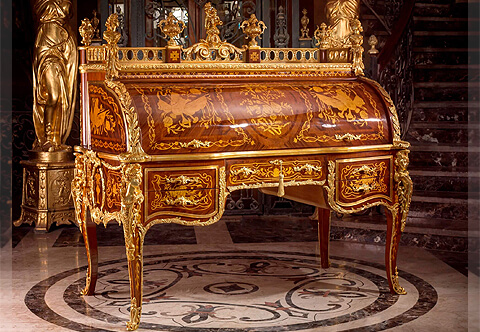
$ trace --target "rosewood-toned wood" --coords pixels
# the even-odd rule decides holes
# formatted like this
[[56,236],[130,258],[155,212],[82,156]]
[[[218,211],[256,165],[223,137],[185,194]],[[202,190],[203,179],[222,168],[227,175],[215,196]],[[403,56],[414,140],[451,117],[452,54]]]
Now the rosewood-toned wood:
[[328,209],[318,208],[318,234],[320,251],[321,265],[322,268],[326,268],[330,267],[329,254],[330,229],[330,225],[331,211]]
[[81,225],[82,234],[84,239],[84,243],[87,251],[87,260],[88,264],[87,273],[87,281],[85,289],[82,292],[83,295],[94,295],[96,283],[98,276],[98,251],[96,231],[96,224],[92,222],[91,217],[89,211],[82,211],[85,215],[84,221]]
[[397,293],[394,288],[394,286],[392,283],[392,276],[396,275],[397,271],[397,267],[396,260],[397,262],[398,251],[401,235],[401,229],[400,216],[398,215],[394,216],[389,210],[386,211],[387,223],[386,245],[385,250],[385,261],[387,277],[389,284],[390,289],[393,294]]
[[[194,82],[184,83],[125,83],[138,114],[142,135],[142,145],[145,152],[152,155],[175,153],[196,153],[207,152],[264,150],[268,149],[305,148],[323,146],[353,146],[389,143],[388,112],[378,92],[366,82],[337,79],[326,79],[322,81],[298,82],[271,82],[261,81],[244,84],[213,81],[207,84]],[[194,139],[212,143],[206,146],[185,146]]]

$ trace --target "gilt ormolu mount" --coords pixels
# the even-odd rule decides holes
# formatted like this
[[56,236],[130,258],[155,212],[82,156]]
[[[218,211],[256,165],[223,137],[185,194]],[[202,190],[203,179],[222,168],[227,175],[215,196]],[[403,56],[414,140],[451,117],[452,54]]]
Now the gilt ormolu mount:
[[[175,44],[175,33],[183,28],[182,23],[170,15],[160,27],[171,40],[165,48],[118,48],[115,14],[107,20],[106,45],[80,47],[82,85],[82,146],[76,147],[76,169],[72,189],[78,222],[85,240],[89,265],[84,295],[93,295],[97,276],[97,253],[94,225],[116,221],[123,226],[130,278],[131,306],[128,329],[135,330],[140,323],[143,279],[143,240],[148,228],[160,223],[175,223],[206,226],[219,220],[223,214],[227,195],[238,189],[258,188],[267,193],[314,205],[319,208],[319,233],[322,267],[327,268],[330,212],[353,213],[381,204],[387,211],[386,273],[391,292],[398,294],[406,293],[399,283],[396,264],[399,239],[405,225],[413,188],[408,173],[408,143],[401,141],[397,113],[391,99],[378,83],[363,77],[361,25],[356,17],[348,21],[348,34],[343,29],[345,21],[319,27],[315,33],[318,48],[302,49],[259,48],[255,41],[266,26],[254,16],[241,24],[250,42],[241,49],[221,40],[217,26],[222,24],[212,5],[206,4],[206,38],[188,49]],[[92,30],[83,26],[81,33]],[[336,19],[346,16],[331,14]]]

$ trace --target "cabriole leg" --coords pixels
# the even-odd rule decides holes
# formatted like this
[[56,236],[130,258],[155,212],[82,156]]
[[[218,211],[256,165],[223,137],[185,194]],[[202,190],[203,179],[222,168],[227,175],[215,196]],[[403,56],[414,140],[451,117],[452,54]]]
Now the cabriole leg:
[[140,186],[142,179],[142,167],[138,164],[128,164],[122,169],[123,177],[124,196],[122,199],[122,211],[124,216],[122,220],[128,265],[130,285],[131,302],[130,315],[130,320],[127,324],[127,330],[135,330],[139,327],[142,305],[143,269],[143,239],[144,233],[141,232],[142,224],[142,216],[141,209],[144,198]]
[[88,267],[87,269],[86,284],[85,288],[81,292],[82,295],[93,295],[95,290],[98,272],[98,250],[96,232],[96,224],[92,222],[89,210],[85,206],[82,210],[83,219],[80,225],[81,230],[83,237],[87,255]]
[[328,209],[318,208],[318,234],[320,250],[321,264],[321,268],[326,268],[330,267],[329,254],[330,227],[331,211]]
[[386,213],[387,219],[387,235],[386,239],[385,258],[386,272],[389,285],[391,293],[396,294],[407,294],[403,287],[400,286],[398,279],[397,264],[396,264],[401,234],[401,222],[399,212],[395,209],[387,209]]
[[142,305],[143,285],[143,262],[142,251],[143,242],[141,238],[140,233],[137,227],[132,228],[128,225],[124,225],[124,231],[126,247],[130,285],[131,304],[130,311],[130,320],[127,324],[127,329],[131,331],[138,328],[140,321]]
[[395,170],[394,179],[396,183],[395,194],[395,205],[387,209],[387,233],[385,259],[387,272],[387,276],[391,292],[395,294],[406,294],[406,291],[399,285],[397,267],[396,260],[397,262],[398,251],[401,235],[405,227],[411,201],[413,185],[407,169],[409,163],[408,150],[401,150],[396,153],[395,164]]

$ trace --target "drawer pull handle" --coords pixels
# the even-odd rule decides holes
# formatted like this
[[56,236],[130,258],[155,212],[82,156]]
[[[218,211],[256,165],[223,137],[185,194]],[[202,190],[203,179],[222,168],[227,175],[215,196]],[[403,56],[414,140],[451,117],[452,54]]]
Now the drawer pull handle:
[[167,177],[165,181],[167,182],[165,183],[176,185],[180,185],[195,184],[200,182],[200,178],[198,177],[189,177],[182,175],[181,176],[175,177]]
[[363,175],[376,176],[376,175],[379,170],[377,167],[365,165],[363,165],[353,170],[352,169],[352,174],[358,175],[357,174]]
[[378,183],[374,182],[370,183],[367,183],[363,182],[365,183],[353,184],[351,186],[352,190],[359,193],[367,193],[378,188]]
[[165,201],[166,204],[172,206],[182,206],[182,207],[198,205],[199,201],[195,201],[187,198],[185,196],[181,196],[174,199],[170,198],[167,198]]
[[212,144],[212,142],[208,141],[200,141],[196,139],[193,140],[187,143],[183,142],[181,142],[179,143],[181,147],[186,148],[194,149],[203,148],[207,148],[211,146]]
[[362,135],[356,135],[348,133],[347,133],[343,135],[335,134],[335,139],[339,140],[350,141],[357,140],[361,140]]
[[250,168],[247,167],[243,167],[237,170],[232,170],[231,172],[234,176],[239,177],[247,177],[253,174],[257,173],[257,170]]
[[285,193],[284,187],[284,183],[283,164],[283,160],[274,160],[269,163],[277,166],[279,166],[279,184],[277,194],[278,197],[283,197]]
[[322,168],[321,166],[317,166],[309,164],[304,164],[306,165],[299,166],[295,166],[294,169],[295,172],[300,172],[305,171],[305,173],[310,174],[313,172],[321,172]]

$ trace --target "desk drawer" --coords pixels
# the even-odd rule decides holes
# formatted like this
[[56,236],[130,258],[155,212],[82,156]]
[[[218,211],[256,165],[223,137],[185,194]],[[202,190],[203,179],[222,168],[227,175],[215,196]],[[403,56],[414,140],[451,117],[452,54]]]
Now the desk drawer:
[[227,161],[227,185],[229,188],[239,186],[246,186],[264,183],[265,184],[278,183],[281,172],[284,177],[283,181],[286,183],[293,181],[298,182],[309,181],[320,181],[325,179],[324,161],[323,158],[314,158],[308,159],[304,157],[302,158],[261,158],[248,160],[233,160]]
[[178,190],[213,189],[217,189],[218,170],[218,166],[199,166],[197,167],[187,167],[153,168],[146,168],[145,172],[146,186],[145,191],[159,191]]
[[194,218],[207,218],[210,216],[215,214],[218,208],[218,190],[214,189],[194,190],[190,189],[186,190],[155,191],[147,193],[146,209],[148,218],[155,216],[182,216]]
[[218,166],[194,166],[190,167],[179,167],[145,168],[145,213],[148,219],[155,216],[181,216],[193,218],[207,218],[215,214],[218,210],[219,182],[219,171]]
[[391,201],[393,197],[393,156],[381,156],[379,157],[347,159],[336,160],[336,200],[339,205],[346,206],[353,206],[377,198],[382,198]]

